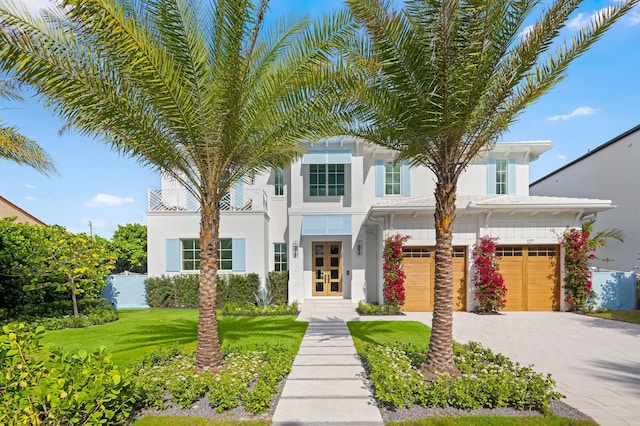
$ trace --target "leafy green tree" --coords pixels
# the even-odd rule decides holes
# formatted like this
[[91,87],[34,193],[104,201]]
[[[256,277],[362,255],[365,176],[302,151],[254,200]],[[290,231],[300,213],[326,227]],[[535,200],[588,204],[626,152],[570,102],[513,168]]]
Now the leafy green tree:
[[120,225],[114,233],[110,245],[112,253],[116,256],[116,260],[114,273],[119,273],[127,271],[137,273],[147,273],[147,227],[141,224],[133,223],[132,224]]
[[[44,174],[55,172],[55,163],[51,158],[36,142],[21,135],[18,130],[14,127],[7,126],[0,122],[0,157],[22,165],[27,165]],[[14,80],[0,80],[0,98],[5,98],[15,100],[23,100],[17,93]]]
[[[59,291],[69,291],[72,303],[74,316],[79,316],[77,300],[78,295],[89,291],[97,298],[106,284],[106,279],[115,264],[115,258],[108,250],[108,240],[91,237],[83,233],[73,234],[58,226],[48,227],[52,233],[44,243],[44,255],[33,260],[29,266],[31,275],[37,280],[45,280],[41,285],[47,286],[52,285]],[[38,288],[37,284],[33,283],[25,288],[31,290]]]
[[200,203],[200,304],[196,369],[217,369],[222,363],[216,319],[217,254],[221,201],[234,183],[250,172],[288,163],[300,153],[300,139],[315,140],[335,133],[336,124],[343,120],[333,102],[341,93],[334,82],[340,76],[341,62],[332,58],[332,46],[346,42],[354,30],[348,13],[337,13],[312,22],[308,19],[281,20],[269,29],[263,29],[269,0],[67,0],[64,7],[49,11],[47,19],[37,19],[7,5],[0,5],[0,18],[5,29],[0,35],[0,68],[36,89],[54,112],[82,134],[98,137],[121,153],[135,157],[142,163],[169,174],[188,189]]
[[560,35],[570,16],[582,2],[578,0],[553,0],[543,9],[533,26],[524,28],[524,24],[540,4],[534,0],[498,0],[486,1],[464,0],[406,0],[403,9],[393,11],[390,0],[346,0],[365,36],[350,47],[363,74],[354,89],[357,100],[349,103],[350,107],[360,110],[361,119],[345,130],[400,152],[399,159],[410,159],[413,165],[427,166],[435,175],[435,220],[436,236],[433,328],[427,358],[420,367],[427,378],[438,372],[460,374],[453,361],[452,318],[453,294],[452,249],[457,184],[460,175],[481,150],[496,142],[523,110],[565,77],[568,65],[591,46],[613,23],[637,4],[638,0],[622,1],[603,9],[567,41],[560,40]]

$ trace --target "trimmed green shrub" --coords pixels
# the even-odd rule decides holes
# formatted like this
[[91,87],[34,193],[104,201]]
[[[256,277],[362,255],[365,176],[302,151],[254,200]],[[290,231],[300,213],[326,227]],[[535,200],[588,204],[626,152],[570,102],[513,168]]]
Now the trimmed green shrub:
[[251,348],[243,347],[223,347],[226,369],[214,374],[210,372],[195,373],[193,352],[189,354],[170,352],[155,353],[153,359],[146,359],[143,367],[138,370],[136,381],[136,392],[142,407],[165,408],[174,402],[184,408],[190,408],[200,397],[207,396],[213,408],[220,412],[236,407],[242,403],[245,409],[253,414],[267,411],[271,400],[277,391],[279,382],[290,370],[295,354],[294,348],[278,344],[273,345],[259,345]]
[[278,305],[262,306],[257,306],[253,304],[246,304],[240,305],[234,302],[228,302],[222,308],[217,311],[218,315],[237,316],[262,316],[285,315],[296,315],[299,313],[297,301],[291,304],[282,303]]
[[425,349],[412,345],[386,345],[366,344],[361,354],[365,359],[370,378],[373,382],[376,399],[393,407],[410,406],[417,403],[426,407],[453,407],[465,409],[511,407],[520,410],[537,410],[545,412],[551,401],[559,399],[563,396],[554,390],[555,382],[549,374],[545,376],[534,371],[531,366],[522,366],[503,355],[494,353],[475,342],[471,342],[455,353],[455,363],[462,373],[462,377],[455,377],[444,374],[437,375],[434,380],[426,382],[417,369],[426,354]]
[[[195,274],[170,276],[152,277],[145,279],[146,300],[149,307],[168,308],[199,308],[199,275]],[[255,302],[254,295],[260,288],[260,278],[258,274],[253,273],[245,275],[218,275],[216,304],[218,308],[223,308],[228,303],[245,304]]]
[[152,277],[145,279],[145,295],[147,304],[151,307],[166,308],[198,308],[198,299],[199,275],[195,274],[183,275]]
[[131,370],[120,370],[114,367],[104,348],[94,353],[83,351],[73,354],[45,348],[40,342],[43,331],[42,326],[33,331],[27,331],[22,323],[3,326],[3,332],[0,336],[0,369],[4,372],[0,376],[0,424],[63,424],[118,425],[125,424],[131,413],[135,403]]
[[288,291],[289,271],[272,271],[268,274],[266,283],[269,293],[273,298],[273,303],[275,304],[288,303]]

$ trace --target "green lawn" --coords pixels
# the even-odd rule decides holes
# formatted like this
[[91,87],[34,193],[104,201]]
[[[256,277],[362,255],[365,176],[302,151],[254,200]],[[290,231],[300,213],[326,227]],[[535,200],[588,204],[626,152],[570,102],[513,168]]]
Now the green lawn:
[[553,416],[539,417],[513,417],[491,416],[466,416],[464,417],[434,417],[427,419],[411,421],[396,422],[392,422],[387,425],[406,426],[537,426],[541,425],[556,426],[597,426],[596,422],[588,420],[577,420]]
[[364,343],[369,343],[384,344],[394,342],[409,343],[413,343],[417,345],[428,345],[431,333],[431,329],[427,326],[419,322],[413,321],[354,321],[347,323],[357,349],[360,350],[360,346]]
[[[116,364],[123,366],[131,363],[142,356],[158,348],[170,346],[179,346],[188,350],[196,348],[198,310],[144,309],[124,309],[119,312],[120,317],[118,321],[94,327],[48,331],[43,338],[43,343],[62,346],[63,350],[73,352],[83,349],[91,351],[105,346]],[[308,324],[296,322],[294,316],[262,317],[230,317],[218,317],[219,331],[222,345],[240,345],[258,343],[276,342],[299,345]]]
[[620,310],[618,311],[613,311],[602,313],[596,313],[588,314],[591,316],[600,318],[620,321],[637,324],[640,324],[640,310]]

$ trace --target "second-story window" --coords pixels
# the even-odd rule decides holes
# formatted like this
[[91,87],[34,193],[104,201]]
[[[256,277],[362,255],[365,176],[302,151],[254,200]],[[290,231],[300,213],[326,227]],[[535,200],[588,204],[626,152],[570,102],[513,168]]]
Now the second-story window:
[[507,194],[508,190],[508,180],[507,159],[497,159],[496,162],[496,194]]
[[284,195],[284,173],[282,168],[275,168],[274,171],[274,180],[275,194],[276,196],[280,196]]
[[396,162],[385,162],[384,166],[385,168],[385,195],[401,195],[401,164]]
[[339,196],[344,195],[345,189],[345,177],[344,164],[311,164],[309,170],[309,182],[310,196]]

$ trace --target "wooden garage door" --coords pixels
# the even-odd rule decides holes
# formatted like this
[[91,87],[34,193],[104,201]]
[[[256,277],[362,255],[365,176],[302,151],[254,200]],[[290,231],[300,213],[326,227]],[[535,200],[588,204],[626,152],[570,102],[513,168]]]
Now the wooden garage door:
[[503,277],[508,290],[505,311],[550,311],[559,309],[559,294],[560,286],[558,256],[559,248],[555,245],[550,246],[498,246],[497,250],[499,270]]
[[[408,312],[423,311],[433,311],[434,277],[435,264],[433,247],[404,247],[403,252],[403,269],[406,275],[405,284],[405,301],[404,310]],[[466,311],[466,247],[454,247],[453,260],[454,294],[454,311]]]

